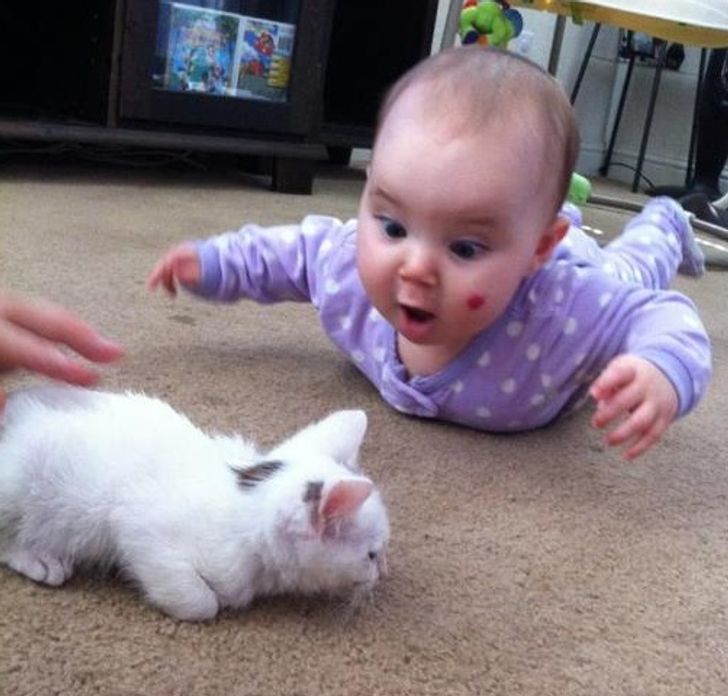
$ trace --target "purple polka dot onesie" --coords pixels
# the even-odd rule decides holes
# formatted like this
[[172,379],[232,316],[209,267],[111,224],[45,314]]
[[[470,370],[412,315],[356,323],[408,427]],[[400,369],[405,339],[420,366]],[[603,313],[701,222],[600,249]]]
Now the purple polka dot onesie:
[[548,263],[523,281],[503,315],[474,339],[452,362],[433,375],[409,377],[397,354],[395,330],[370,304],[357,273],[355,254],[356,220],[345,223],[331,217],[307,216],[301,224],[264,228],[252,225],[198,243],[203,279],[194,294],[220,302],[248,298],[261,302],[298,301],[312,302],[329,337],[374,384],[386,401],[400,412],[459,423],[487,431],[514,431],[540,427],[586,400],[588,387],[612,358],[623,353],[638,355],[654,363],[670,379],[679,397],[679,416],[693,409],[705,392],[711,375],[710,342],[694,305],[685,295],[666,289],[678,269],[694,276],[702,271],[702,258],[683,210],[668,198],[653,199],[626,227],[618,238],[602,249],[580,229],[579,211],[568,205],[563,210],[573,224]]

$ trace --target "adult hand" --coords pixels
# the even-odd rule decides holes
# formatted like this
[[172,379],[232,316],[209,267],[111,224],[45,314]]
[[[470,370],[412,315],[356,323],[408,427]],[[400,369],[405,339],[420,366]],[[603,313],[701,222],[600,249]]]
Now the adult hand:
[[[58,347],[62,344],[91,361],[99,363],[111,362],[123,356],[123,348],[104,338],[77,316],[59,305],[46,301],[32,300],[16,295],[5,295],[0,293],[0,372],[23,368],[63,381],[86,386],[98,381],[98,373],[77,357],[66,354]],[[0,410],[5,402],[5,393],[0,386]]]

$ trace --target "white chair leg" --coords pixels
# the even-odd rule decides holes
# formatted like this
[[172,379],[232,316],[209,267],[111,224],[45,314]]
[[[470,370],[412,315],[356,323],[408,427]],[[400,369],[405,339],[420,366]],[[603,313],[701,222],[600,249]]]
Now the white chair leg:
[[450,0],[450,4],[447,13],[446,20],[441,40],[440,51],[451,47],[455,45],[455,40],[459,27],[459,20],[462,9],[463,0]]
[[713,206],[722,210],[728,209],[728,192],[715,201],[711,201]]

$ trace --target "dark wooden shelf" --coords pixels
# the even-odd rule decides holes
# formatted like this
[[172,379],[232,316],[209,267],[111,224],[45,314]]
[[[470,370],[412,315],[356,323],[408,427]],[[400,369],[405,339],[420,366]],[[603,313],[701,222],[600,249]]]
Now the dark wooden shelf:
[[146,130],[139,128],[110,128],[94,124],[74,125],[41,120],[13,119],[0,117],[0,138],[31,141],[66,142],[91,144],[157,148],[266,157],[272,160],[272,188],[280,192],[306,194],[311,194],[316,161],[326,158],[327,150],[321,143],[297,143],[284,140],[266,140],[257,138],[176,132],[172,130]]
[[[402,73],[430,52],[438,0],[370,0],[364,4],[345,0],[301,0],[288,101],[278,103],[153,89],[151,80],[156,34],[157,0],[106,0],[86,5],[52,4],[39,15],[34,4],[10,3],[0,24],[0,61],[11,66],[23,55],[23,70],[11,71],[0,93],[0,139],[68,142],[237,154],[242,161],[260,159],[272,177],[272,188],[282,192],[311,193],[316,161],[327,159],[345,165],[352,147],[370,147],[378,108],[383,93]],[[264,14],[285,5],[288,0],[276,0],[281,5],[262,0],[258,10]]]

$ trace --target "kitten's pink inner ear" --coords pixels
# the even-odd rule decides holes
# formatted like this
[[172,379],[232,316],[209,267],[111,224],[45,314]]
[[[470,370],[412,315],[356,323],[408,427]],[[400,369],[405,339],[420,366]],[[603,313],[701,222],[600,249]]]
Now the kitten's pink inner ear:
[[373,482],[357,479],[339,481],[331,488],[323,501],[320,509],[321,517],[324,521],[349,515],[356,511],[370,495],[373,489]]

